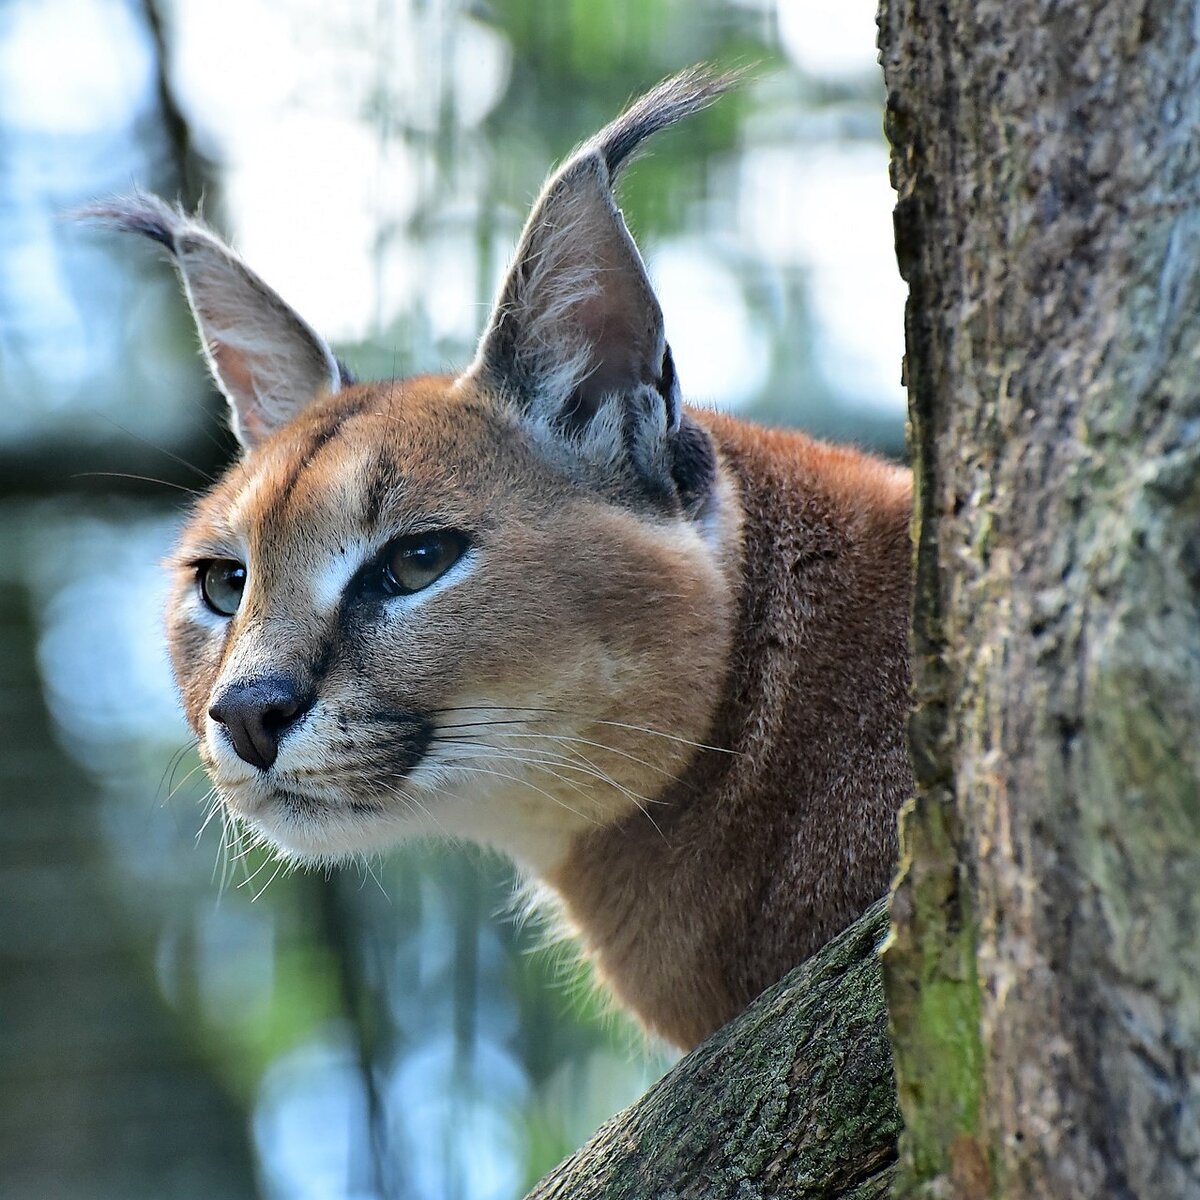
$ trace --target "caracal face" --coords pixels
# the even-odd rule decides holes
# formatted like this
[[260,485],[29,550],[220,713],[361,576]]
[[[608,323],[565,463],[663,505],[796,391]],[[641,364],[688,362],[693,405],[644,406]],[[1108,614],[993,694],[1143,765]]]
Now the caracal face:
[[355,385],[324,396],[254,446],[200,504],[176,548],[169,628],[173,665],[206,766],[227,810],[289,855],[326,860],[372,850],[413,833],[447,833],[497,845],[534,870],[552,867],[574,836],[642,807],[652,819],[654,798],[680,772],[709,727],[728,640],[730,595],[715,492],[702,521],[662,497],[622,496],[553,452],[505,401],[474,380],[426,378],[380,385]]

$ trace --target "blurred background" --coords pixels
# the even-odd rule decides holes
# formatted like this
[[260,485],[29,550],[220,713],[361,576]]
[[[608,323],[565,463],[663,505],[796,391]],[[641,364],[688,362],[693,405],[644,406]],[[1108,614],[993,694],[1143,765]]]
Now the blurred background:
[[670,1065],[669,1056],[603,1007],[567,951],[511,918],[513,880],[505,863],[458,847],[418,845],[333,874],[281,874],[267,858],[224,851],[216,822],[200,831],[207,788],[176,705],[162,647],[163,557],[191,497],[231,458],[232,445],[171,272],[150,247],[63,222],[63,212],[137,182],[203,211],[364,377],[465,365],[528,207],[549,167],[660,77],[700,60],[751,69],[744,86],[707,113],[662,136],[626,177],[622,201],[662,300],[685,397],[902,455],[902,287],[895,270],[872,0],[77,0],[6,0],[0,7],[0,1195],[11,1200],[224,1197],[486,1200],[516,1197]]

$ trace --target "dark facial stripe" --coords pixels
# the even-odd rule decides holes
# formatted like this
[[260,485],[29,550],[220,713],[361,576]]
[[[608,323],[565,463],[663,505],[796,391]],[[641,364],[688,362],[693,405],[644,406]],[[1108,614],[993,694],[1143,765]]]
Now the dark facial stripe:
[[383,768],[369,772],[368,777],[375,786],[385,791],[394,787],[397,781],[406,778],[428,753],[434,741],[435,727],[431,717],[423,711],[400,711],[357,714],[355,719],[358,724],[382,727],[386,732],[378,747],[384,750],[384,762],[378,765]]
[[312,651],[310,670],[314,685],[319,689],[333,661],[336,650],[343,633],[343,625],[339,613],[339,618],[332,629],[326,632]]
[[276,527],[282,523],[284,513],[300,478],[321,451],[335,439],[345,424],[364,410],[372,400],[368,394],[330,414],[324,421],[310,432],[308,443],[302,448],[297,448],[293,453],[291,467],[268,508],[262,517],[262,524]]
[[377,524],[385,504],[399,489],[402,477],[395,463],[385,452],[381,451],[375,457],[371,465],[365,485],[362,520],[364,529],[371,529]]
[[354,625],[354,607],[360,600],[361,578],[368,566],[358,570],[351,578],[338,599],[336,610],[325,626],[318,642],[313,646],[310,656],[310,670],[318,688],[334,663],[339,651],[357,661],[358,668],[365,672],[366,666],[361,662],[358,648],[359,642]]

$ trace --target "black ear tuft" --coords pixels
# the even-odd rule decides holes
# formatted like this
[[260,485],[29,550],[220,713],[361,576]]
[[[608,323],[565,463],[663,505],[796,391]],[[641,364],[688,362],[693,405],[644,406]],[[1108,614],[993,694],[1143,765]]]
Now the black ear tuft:
[[663,400],[666,411],[668,431],[673,431],[678,428],[680,420],[681,404],[680,390],[669,343],[664,349],[657,378],[653,384]]
[[717,73],[702,65],[695,65],[665,80],[632,104],[589,143],[602,153],[611,178],[615,178],[648,137],[685,117],[704,109],[735,85],[741,76],[736,72]]

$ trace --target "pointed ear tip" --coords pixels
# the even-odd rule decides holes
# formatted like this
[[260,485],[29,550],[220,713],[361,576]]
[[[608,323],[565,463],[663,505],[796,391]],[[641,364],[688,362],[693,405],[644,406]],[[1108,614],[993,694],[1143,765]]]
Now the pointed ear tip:
[[584,181],[595,182],[606,192],[611,192],[614,182],[613,172],[607,159],[604,146],[598,138],[593,138],[582,145],[552,178],[552,183],[561,182],[576,185]]
[[669,77],[630,104],[621,114],[587,143],[587,148],[595,148],[602,157],[611,179],[615,179],[649,137],[661,130],[708,107],[739,82],[745,71],[734,69],[720,71],[702,62]]
[[178,235],[187,224],[187,219],[182,213],[155,194],[134,187],[129,193],[120,194],[79,207],[64,214],[65,219],[130,233],[136,233],[156,241],[175,254]]

